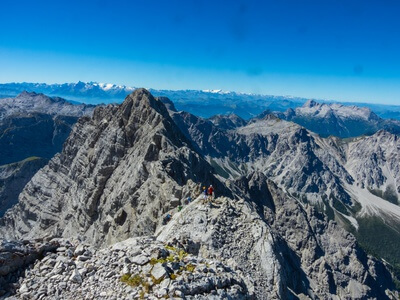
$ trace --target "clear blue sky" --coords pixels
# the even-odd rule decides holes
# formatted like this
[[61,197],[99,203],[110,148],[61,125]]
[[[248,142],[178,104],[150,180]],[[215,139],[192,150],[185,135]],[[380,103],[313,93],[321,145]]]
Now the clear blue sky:
[[220,89],[244,92],[395,104],[400,104],[400,1],[303,0],[245,1],[203,1],[183,0],[153,1],[149,0],[133,1],[82,1],[0,0],[0,82],[37,82],[56,83],[83,81],[94,81],[166,89]]

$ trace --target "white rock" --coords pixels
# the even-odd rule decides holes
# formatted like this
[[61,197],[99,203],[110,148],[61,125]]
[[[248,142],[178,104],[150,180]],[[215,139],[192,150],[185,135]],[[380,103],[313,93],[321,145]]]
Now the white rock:
[[154,276],[155,279],[158,280],[165,277],[167,275],[167,271],[166,270],[161,263],[158,263],[154,265],[152,271],[151,270],[151,275]]

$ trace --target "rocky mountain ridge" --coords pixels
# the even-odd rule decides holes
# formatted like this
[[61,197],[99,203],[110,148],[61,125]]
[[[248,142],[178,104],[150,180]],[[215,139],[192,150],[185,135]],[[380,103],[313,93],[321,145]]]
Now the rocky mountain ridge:
[[[197,150],[203,154],[221,177],[233,179],[253,171],[259,171],[266,175],[287,192],[303,202],[315,205],[331,219],[337,221],[367,244],[370,250],[396,265],[400,260],[396,250],[400,245],[400,237],[397,231],[400,227],[399,192],[399,176],[398,163],[400,156],[400,145],[398,136],[382,130],[371,136],[345,140],[333,137],[323,138],[294,123],[281,120],[271,114],[267,114],[261,119],[254,119],[244,126],[231,130],[223,130],[209,121],[184,112],[178,112],[170,110],[170,114],[182,131],[192,142]],[[370,232],[372,224],[379,229],[371,240]]]
[[[173,107],[168,111],[163,103],[166,99],[156,99],[145,89],[138,89],[119,106],[96,107],[92,118],[82,117],[73,129],[61,152],[33,177],[20,195],[19,202],[0,219],[0,235],[10,239],[30,239],[38,237],[57,237],[72,238],[79,236],[94,247],[104,247],[134,236],[157,235],[159,240],[168,243],[190,244],[194,254],[209,260],[218,255],[223,263],[242,272],[246,288],[259,299],[304,297],[330,299],[363,299],[367,297],[379,299],[392,299],[396,296],[394,280],[384,264],[365,253],[357,244],[354,236],[343,230],[330,219],[344,222],[358,221],[350,213],[359,203],[363,209],[365,204],[346,190],[349,186],[358,188],[353,177],[343,165],[355,150],[346,150],[339,140],[322,138],[293,123],[280,120],[271,115],[234,129],[226,130],[215,126],[211,121],[202,119],[188,113],[174,111]],[[201,185],[212,184],[220,198],[209,207],[201,203]],[[171,222],[163,227],[162,220],[167,213],[173,213]],[[176,212],[188,197],[195,199],[180,212]],[[382,199],[386,204],[397,206]]]
[[[225,115],[234,113],[245,119],[249,119],[255,117],[267,109],[271,111],[282,112],[299,107],[305,103],[309,99],[299,97],[285,96],[261,95],[257,94],[229,92],[220,90],[162,90],[150,89],[153,95],[159,97],[168,97],[175,103],[178,109],[206,118],[219,114]],[[70,83],[58,84],[32,83],[22,82],[24,83],[10,83],[0,84],[0,97],[13,97],[24,91],[33,91],[53,96],[57,96],[80,102],[96,104],[103,103],[120,103],[125,97],[137,88],[107,83],[87,82]],[[385,105],[366,103],[361,103],[343,102],[342,104],[348,106],[368,107],[380,117],[384,119],[400,119],[400,106],[396,105]],[[332,100],[315,100],[324,103],[332,103],[335,105],[341,105]]]
[[80,117],[86,115],[91,115],[94,109],[95,105],[77,104],[73,104],[59,97],[52,97],[52,98],[40,93],[22,91],[19,95],[14,98],[4,98],[0,99],[0,120],[13,115],[35,113],[45,114],[54,116],[55,115],[59,115],[76,117]]
[[[124,236],[151,234],[154,230],[162,213],[172,205],[173,199],[189,196],[195,187],[194,182],[205,180],[212,182],[222,190],[222,185],[212,176],[212,169],[202,157],[192,150],[190,144],[181,133],[169,116],[165,106],[144,90],[137,90],[134,95],[130,95],[120,107],[112,106],[100,107],[95,110],[92,118],[80,118],[66,142],[62,153],[55,156],[45,168],[34,176],[20,196],[20,203],[5,215],[1,221],[6,227],[11,226],[12,230],[1,230],[5,237],[12,231],[15,237],[32,236],[44,230],[46,235],[69,236],[81,231],[92,244],[100,245],[109,244]],[[41,209],[35,208],[38,196],[44,201]],[[56,182],[57,188],[51,185],[43,185],[43,181]]]
[[335,103],[333,104],[318,103],[312,100],[308,100],[303,106],[294,109],[290,108],[284,112],[279,112],[273,113],[281,119],[294,122],[304,127],[325,137],[332,135],[343,138],[354,137],[373,134],[380,130],[386,130],[396,134],[400,134],[400,121],[383,119],[378,116],[370,109],[366,107],[359,107],[354,105],[350,106]]

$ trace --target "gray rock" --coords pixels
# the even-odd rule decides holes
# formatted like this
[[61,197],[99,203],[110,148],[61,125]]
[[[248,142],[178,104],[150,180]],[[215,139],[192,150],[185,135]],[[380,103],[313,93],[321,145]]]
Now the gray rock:
[[151,270],[151,275],[157,280],[159,280],[165,278],[167,275],[168,274],[167,271],[161,263],[158,263],[154,265],[152,271]]
[[74,254],[75,256],[79,256],[83,254],[85,252],[85,248],[83,244],[78,245],[75,249]]
[[139,265],[143,265],[149,262],[150,260],[150,258],[146,256],[142,255],[137,256],[133,257],[129,260],[131,260],[131,262]]
[[82,283],[82,277],[78,270],[74,270],[72,274],[69,278],[70,281],[80,284]]

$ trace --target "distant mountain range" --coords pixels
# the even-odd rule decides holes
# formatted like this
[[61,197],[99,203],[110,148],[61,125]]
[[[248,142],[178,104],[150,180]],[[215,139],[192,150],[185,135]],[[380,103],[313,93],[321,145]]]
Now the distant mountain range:
[[274,114],[281,119],[294,122],[310,130],[319,134],[324,137],[335,136],[343,138],[354,137],[362,135],[371,135],[382,129],[395,134],[400,134],[400,121],[381,118],[370,109],[366,107],[353,106],[348,106],[336,103],[334,104],[324,104],[318,103],[312,100],[308,100],[303,106],[294,109],[290,108],[284,112],[275,112]]
[[[233,113],[245,119],[249,119],[258,115],[266,110],[283,112],[290,108],[294,109],[303,105],[308,99],[298,97],[262,95],[230,92],[219,90],[162,90],[148,89],[152,94],[158,97],[162,96],[167,97],[173,101],[177,109],[189,112],[198,116],[206,118],[219,114],[228,114]],[[48,95],[62,97],[68,100],[91,104],[108,103],[121,103],[123,99],[136,88],[120,85],[91,82],[87,83],[81,82],[77,83],[50,84],[38,83],[10,83],[0,84],[0,97],[14,97],[24,91],[31,91]],[[355,105],[369,108],[382,118],[389,118],[400,119],[400,106],[360,103],[344,103],[347,105]],[[316,100],[322,103],[334,103],[331,101]]]

